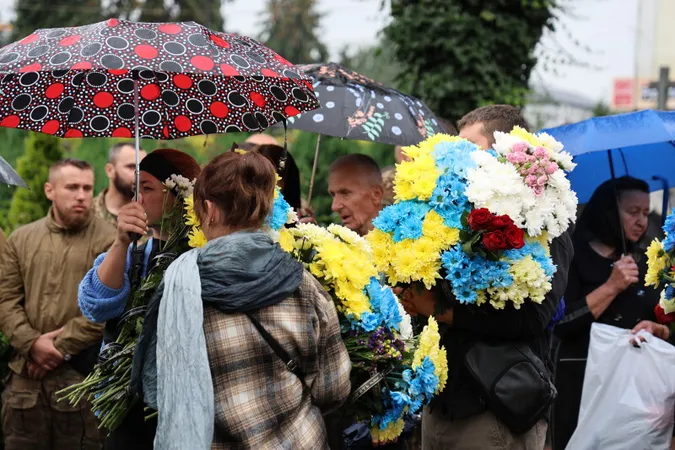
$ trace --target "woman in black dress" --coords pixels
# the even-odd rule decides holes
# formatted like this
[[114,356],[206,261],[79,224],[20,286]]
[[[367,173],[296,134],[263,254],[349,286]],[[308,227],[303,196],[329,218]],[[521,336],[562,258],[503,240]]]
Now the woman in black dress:
[[[597,322],[631,330],[644,321],[655,321],[654,309],[659,299],[659,292],[643,284],[646,271],[646,259],[643,248],[639,245],[647,230],[649,207],[649,187],[644,181],[630,177],[623,177],[600,185],[581,214],[573,236],[575,253],[569,272],[568,286],[564,298],[566,305],[565,316],[554,330],[560,340],[555,378],[558,395],[554,408],[552,427],[554,450],[564,450],[576,427],[579,412],[592,323]],[[668,329],[653,323],[649,323],[647,329],[661,338],[668,339]],[[621,227],[623,227],[627,254],[623,254]]]

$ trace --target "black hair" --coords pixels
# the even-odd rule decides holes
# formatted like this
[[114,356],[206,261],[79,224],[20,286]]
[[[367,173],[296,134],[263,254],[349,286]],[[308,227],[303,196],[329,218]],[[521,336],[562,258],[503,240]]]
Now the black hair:
[[[621,229],[623,225],[620,220],[617,201],[624,192],[635,191],[649,193],[649,186],[644,180],[626,176],[603,182],[595,191],[591,198],[584,208],[578,220],[574,233],[574,240],[580,243],[595,240],[599,241],[618,250],[622,248],[621,237]],[[626,249],[630,252],[634,249],[636,243],[625,240]]]
[[[285,199],[296,212],[299,212],[301,208],[301,186],[300,173],[297,165],[292,155],[279,145],[266,144],[254,145],[250,150],[257,151],[269,159],[275,167],[279,176],[283,179],[283,187],[281,191]],[[284,167],[282,169],[280,161],[285,152],[286,158]],[[251,143],[241,143],[238,147],[249,151],[247,144]]]

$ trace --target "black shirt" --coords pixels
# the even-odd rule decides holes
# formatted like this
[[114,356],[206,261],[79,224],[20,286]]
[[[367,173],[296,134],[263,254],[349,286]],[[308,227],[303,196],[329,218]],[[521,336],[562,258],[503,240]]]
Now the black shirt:
[[574,250],[569,233],[565,233],[551,242],[551,257],[557,269],[552,281],[552,290],[547,293],[541,305],[527,301],[517,310],[510,304],[500,311],[488,305],[479,306],[456,304],[454,308],[454,319],[452,327],[444,327],[442,334],[442,342],[448,353],[449,377],[446,389],[432,403],[432,414],[438,409],[456,419],[466,418],[484,411],[485,406],[469,374],[463,367],[464,354],[473,343],[479,341],[524,343],[530,346],[533,352],[551,368],[550,353],[551,333],[548,329],[567,284],[568,270],[574,254]]
[[559,358],[587,358],[590,337],[590,328],[594,321],[626,329],[632,328],[643,320],[656,321],[654,309],[659,300],[659,290],[643,285],[646,272],[646,258],[643,254],[638,258],[639,282],[617,295],[604,312],[595,320],[586,302],[586,296],[606,282],[610,277],[615,259],[605,258],[593,250],[588,242],[578,241],[575,245],[575,255],[570,268],[568,285],[565,294],[566,309],[564,319],[555,327],[555,333],[561,340]]

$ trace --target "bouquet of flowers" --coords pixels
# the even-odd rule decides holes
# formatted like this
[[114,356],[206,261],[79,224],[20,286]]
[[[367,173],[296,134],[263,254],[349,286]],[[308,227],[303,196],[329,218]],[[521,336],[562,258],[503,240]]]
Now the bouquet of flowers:
[[[66,399],[75,405],[84,397],[91,401],[93,409],[101,421],[101,426],[111,431],[119,426],[131,407],[139,400],[130,389],[133,355],[142,330],[147,306],[162,281],[165,270],[180,255],[191,248],[202,248],[207,241],[194,210],[193,188],[195,183],[181,176],[173,175],[164,182],[167,193],[171,190],[177,193],[173,208],[167,208],[165,195],[164,216],[162,220],[162,235],[167,229],[168,238],[156,259],[157,263],[140,283],[138,288],[131,294],[125,313],[122,317],[120,334],[114,343],[108,343],[102,351],[98,363],[84,381],[58,392],[61,399]],[[266,221],[270,233],[279,233],[284,224],[297,220],[295,214],[276,187],[273,209]],[[148,411],[150,417],[157,413]]]
[[659,303],[655,308],[655,314],[658,322],[665,325],[669,325],[671,329],[675,327],[675,213],[673,213],[666,219],[663,229],[666,236],[664,240],[660,241],[656,239],[651,243],[647,251],[648,260],[647,262],[648,268],[645,280],[646,286],[663,287],[661,294]]
[[403,432],[404,416],[415,414],[445,387],[447,376],[447,361],[445,349],[441,346],[437,323],[431,317],[428,325],[419,337],[413,337],[411,321],[391,289],[380,282],[368,243],[354,232],[341,226],[331,225],[327,229],[309,224],[299,224],[294,228],[282,229],[280,235],[280,246],[298,259],[320,281],[335,303],[339,314],[343,338],[352,362],[352,395],[344,413],[369,424],[373,439],[384,442],[394,440]]
[[377,268],[387,275],[391,284],[424,283],[428,289],[443,277],[449,281],[454,295],[458,302],[479,305],[487,302],[500,310],[510,301],[517,310],[527,298],[540,304],[551,287],[551,281],[556,269],[549,255],[549,241],[565,232],[575,218],[577,201],[565,174],[575,168],[570,155],[562,151],[562,145],[546,134],[533,135],[517,127],[510,133],[495,133],[496,142],[493,150],[483,151],[466,140],[446,135],[436,135],[417,145],[403,150],[412,160],[398,165],[395,182],[396,202],[380,213],[368,238],[373,248]]

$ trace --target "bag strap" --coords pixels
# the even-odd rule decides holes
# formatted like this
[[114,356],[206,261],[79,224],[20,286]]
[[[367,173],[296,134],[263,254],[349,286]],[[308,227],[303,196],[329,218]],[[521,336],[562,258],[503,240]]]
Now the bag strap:
[[246,312],[247,316],[267,343],[286,366],[290,372],[294,373],[305,386],[304,375],[302,370],[296,360],[290,356],[280,344],[262,325],[250,312]]

